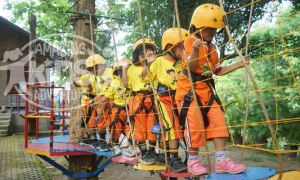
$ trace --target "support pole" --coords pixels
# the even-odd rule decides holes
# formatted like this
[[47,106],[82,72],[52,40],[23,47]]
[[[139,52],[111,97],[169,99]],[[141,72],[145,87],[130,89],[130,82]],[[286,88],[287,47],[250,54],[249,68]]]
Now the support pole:
[[[96,22],[94,16],[90,22],[88,17],[88,13],[95,14],[95,0],[78,0],[74,8],[74,12],[87,12],[85,18],[75,18],[72,23],[74,27],[73,45],[72,60],[74,65],[76,61],[88,59],[89,55],[88,52],[93,50],[93,46],[91,37],[94,38],[94,31]],[[90,172],[94,171],[97,167],[96,166],[97,156],[93,154],[92,155],[80,156],[69,156],[69,170],[73,173],[79,173]],[[89,180],[98,180],[98,175],[94,175],[94,176],[87,178]],[[72,135],[70,132],[70,140],[72,140]],[[81,167],[89,167],[89,169],[85,169]],[[71,114],[70,116],[75,116],[75,114]],[[79,98],[82,96],[77,96]],[[80,101],[78,98],[78,103]],[[69,179],[74,179],[73,177]],[[76,128],[78,127],[73,127]]]

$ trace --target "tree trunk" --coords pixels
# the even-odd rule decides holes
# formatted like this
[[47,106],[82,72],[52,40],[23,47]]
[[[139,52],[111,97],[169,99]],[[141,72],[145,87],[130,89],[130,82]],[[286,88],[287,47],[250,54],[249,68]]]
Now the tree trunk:
[[[91,38],[94,37],[95,22],[96,22],[94,18],[92,18],[92,22],[89,21],[89,13],[95,14],[95,0],[79,0],[77,4],[74,7],[74,13],[71,14],[71,23],[74,27],[73,48],[72,52],[72,56],[73,64],[76,66],[76,61],[80,61],[85,62],[90,53],[93,53],[92,43]],[[69,170],[74,173],[86,172],[93,171],[97,168],[96,163],[97,158],[96,155],[87,155],[83,156],[69,156]],[[78,68],[80,67],[74,67],[77,77],[83,73],[83,69]],[[94,176],[87,179],[91,180],[98,180],[98,176]],[[71,77],[74,77],[74,74],[71,74]],[[71,114],[71,120],[73,115],[75,114]],[[77,0],[73,1],[77,3]],[[71,135],[70,133],[70,138],[72,138]]]

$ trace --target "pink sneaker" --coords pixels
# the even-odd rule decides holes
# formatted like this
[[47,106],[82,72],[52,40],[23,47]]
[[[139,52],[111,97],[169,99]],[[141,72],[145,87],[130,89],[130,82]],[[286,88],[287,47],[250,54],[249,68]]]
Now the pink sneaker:
[[242,164],[238,164],[234,162],[234,161],[229,158],[226,158],[226,159],[220,162],[216,162],[215,167],[216,174],[217,173],[224,173],[237,174],[242,172],[246,170],[246,166]]
[[189,159],[187,164],[188,172],[196,176],[201,176],[199,175],[207,174],[207,169],[201,165],[198,159]]

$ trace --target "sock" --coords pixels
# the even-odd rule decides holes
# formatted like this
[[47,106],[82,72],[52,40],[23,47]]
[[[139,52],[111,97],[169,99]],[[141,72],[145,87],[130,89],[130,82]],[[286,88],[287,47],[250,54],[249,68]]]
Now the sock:
[[97,139],[96,133],[93,133],[89,135],[91,140],[93,140]]
[[147,149],[145,141],[141,141],[143,142],[138,142],[138,146],[142,152],[148,151],[147,150]]
[[156,141],[150,141],[149,139],[149,151],[155,151]]
[[191,160],[194,159],[198,159],[198,155],[192,155],[190,153],[188,158]]
[[216,151],[215,157],[216,155],[216,161],[219,162],[225,160],[226,156],[226,152],[224,151]]
[[102,133],[103,132],[99,133],[101,143],[102,142],[106,142],[106,132]]
[[171,148],[169,150],[170,154],[170,158],[174,158],[178,157],[178,149],[176,148],[177,149],[173,148],[175,149]]
[[[165,143],[161,142],[159,144],[159,152],[158,153],[160,154],[164,154],[164,144]],[[169,153],[170,155],[169,150],[169,146],[167,141],[165,145],[166,145],[167,158],[168,156],[169,158]]]
[[133,145],[132,139],[127,139],[128,145],[129,146]]

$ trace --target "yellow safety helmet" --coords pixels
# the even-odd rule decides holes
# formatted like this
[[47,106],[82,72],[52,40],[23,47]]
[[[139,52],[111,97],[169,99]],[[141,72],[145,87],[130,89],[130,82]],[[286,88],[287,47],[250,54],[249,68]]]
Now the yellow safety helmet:
[[171,28],[167,30],[166,30],[163,35],[162,38],[162,50],[166,50],[166,46],[169,44],[171,44],[173,48],[174,47],[178,44],[184,41],[190,35],[188,31],[187,30],[182,28],[180,29],[182,38],[180,38],[179,32],[179,28]]
[[131,65],[132,63],[132,61],[128,59],[124,58],[122,59],[121,59],[114,63],[112,70],[113,75],[116,71],[116,70],[120,69],[120,67],[124,65],[124,63]]
[[[150,39],[148,38],[144,38],[144,41],[145,45],[149,45],[153,47],[154,49],[155,52],[156,50],[156,46],[154,42]],[[141,46],[143,45],[143,39],[139,39],[141,40],[138,40],[135,44],[133,48],[133,52]]]
[[224,28],[225,26],[223,19],[223,15],[222,11],[220,7],[216,5],[207,3],[199,6],[196,8],[192,16],[190,27],[190,29],[193,24],[197,29],[200,28],[204,27],[219,28]]
[[86,68],[91,67],[95,66],[93,65],[102,64],[106,64],[105,61],[105,60],[102,56],[98,54],[94,54],[87,58],[86,63]]

